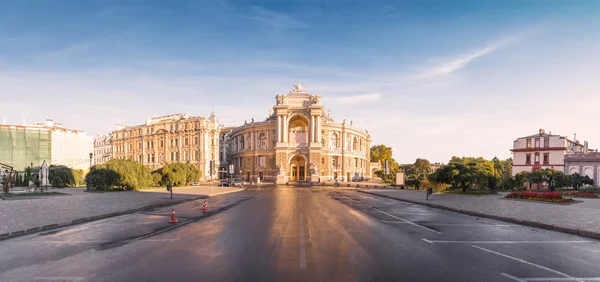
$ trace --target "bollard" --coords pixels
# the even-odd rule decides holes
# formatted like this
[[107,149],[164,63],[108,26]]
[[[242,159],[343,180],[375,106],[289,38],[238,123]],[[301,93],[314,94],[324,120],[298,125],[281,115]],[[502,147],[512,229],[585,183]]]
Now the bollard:
[[428,188],[426,194],[426,200],[428,200],[430,194],[431,195],[433,191],[433,190],[432,188]]

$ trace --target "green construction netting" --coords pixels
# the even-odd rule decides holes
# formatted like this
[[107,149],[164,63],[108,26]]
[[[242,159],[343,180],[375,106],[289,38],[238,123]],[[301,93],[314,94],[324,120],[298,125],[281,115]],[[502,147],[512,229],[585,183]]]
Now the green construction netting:
[[20,128],[10,129],[12,128],[0,128],[0,162],[12,166],[18,171],[22,171],[32,163],[36,167],[40,166],[45,159],[48,164],[51,162],[51,140],[49,131],[31,130]]

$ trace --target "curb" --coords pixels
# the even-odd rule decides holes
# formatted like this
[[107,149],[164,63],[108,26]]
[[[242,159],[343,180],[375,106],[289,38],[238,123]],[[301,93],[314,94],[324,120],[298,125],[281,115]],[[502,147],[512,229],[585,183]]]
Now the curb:
[[57,223],[26,229],[0,234],[0,241],[3,240],[15,237],[33,233],[40,231],[44,231],[67,226],[74,225],[97,220],[102,219],[133,213],[146,210],[180,204],[185,202],[208,198],[210,196],[199,196],[192,198],[157,204],[152,204],[138,208],[115,212],[111,213],[80,218],[65,222]]
[[437,204],[425,203],[413,200],[404,199],[375,193],[362,190],[355,190],[358,192],[395,200],[407,202],[411,203],[455,212],[477,217],[486,218],[502,221],[544,229],[582,236],[595,239],[600,239],[600,233],[581,229],[581,228],[576,229],[574,228],[565,227],[532,221],[522,220],[514,218],[494,215],[485,214],[477,212],[455,208]]

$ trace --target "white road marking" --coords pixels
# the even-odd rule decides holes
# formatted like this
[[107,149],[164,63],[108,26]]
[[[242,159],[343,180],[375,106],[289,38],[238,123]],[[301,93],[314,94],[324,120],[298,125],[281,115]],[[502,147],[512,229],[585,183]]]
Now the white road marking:
[[433,244],[433,242],[429,240],[423,238],[422,240],[428,243]]
[[491,250],[477,246],[473,245],[471,245],[472,247],[497,255],[517,261],[526,264],[545,270],[549,271],[554,273],[568,278],[575,279],[574,277],[556,270],[543,266],[534,263],[521,259],[504,254]]
[[408,224],[433,232],[438,234],[442,234],[441,232],[437,231],[421,225],[415,223],[404,219],[391,214],[380,210],[376,208],[370,207],[380,212],[389,216],[405,222]]
[[299,267],[302,269],[306,269],[306,260],[305,245],[304,232],[303,219],[303,215],[304,214],[300,213],[299,228]]
[[518,278],[513,276],[511,277],[504,275],[507,277],[514,279],[520,279],[517,281],[600,281],[600,277],[583,277],[561,278],[563,277],[555,278],[547,278],[543,277],[529,278]]
[[439,234],[443,234],[440,232],[421,225],[415,223],[402,218],[396,216],[378,209],[376,208],[360,202],[347,196],[343,196],[345,197],[359,203],[363,204],[372,209],[379,212],[402,221],[408,224],[433,232]]
[[63,280],[72,281],[81,281],[86,279],[86,277],[36,277],[32,278],[35,280],[39,280],[56,281],[65,281]]
[[506,273],[501,273],[501,275],[513,280],[521,282],[527,282],[527,281],[516,277]]
[[546,244],[577,243],[599,243],[596,241],[456,241],[434,240],[429,240],[433,243],[444,243],[467,244]]
[[[437,223],[421,223],[422,225],[443,226],[458,226],[477,227],[481,227],[479,226],[488,227],[511,227],[512,225],[489,224],[457,224]],[[401,221],[396,221],[380,220],[383,222],[393,224],[403,224],[407,222]]]

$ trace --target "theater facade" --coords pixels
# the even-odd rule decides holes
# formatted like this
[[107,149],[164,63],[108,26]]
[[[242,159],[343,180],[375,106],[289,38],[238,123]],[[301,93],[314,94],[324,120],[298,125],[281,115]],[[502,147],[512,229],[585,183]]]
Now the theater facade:
[[233,164],[233,176],[241,178],[246,181],[271,181],[280,184],[294,182],[350,181],[357,178],[370,176],[370,137],[367,131],[354,126],[352,121],[336,122],[332,117],[330,111],[326,112],[321,102],[321,95],[310,94],[300,83],[296,83],[288,94],[277,94],[271,114],[263,121],[250,121],[241,126],[233,128],[223,128],[221,132],[222,168],[228,168]]

